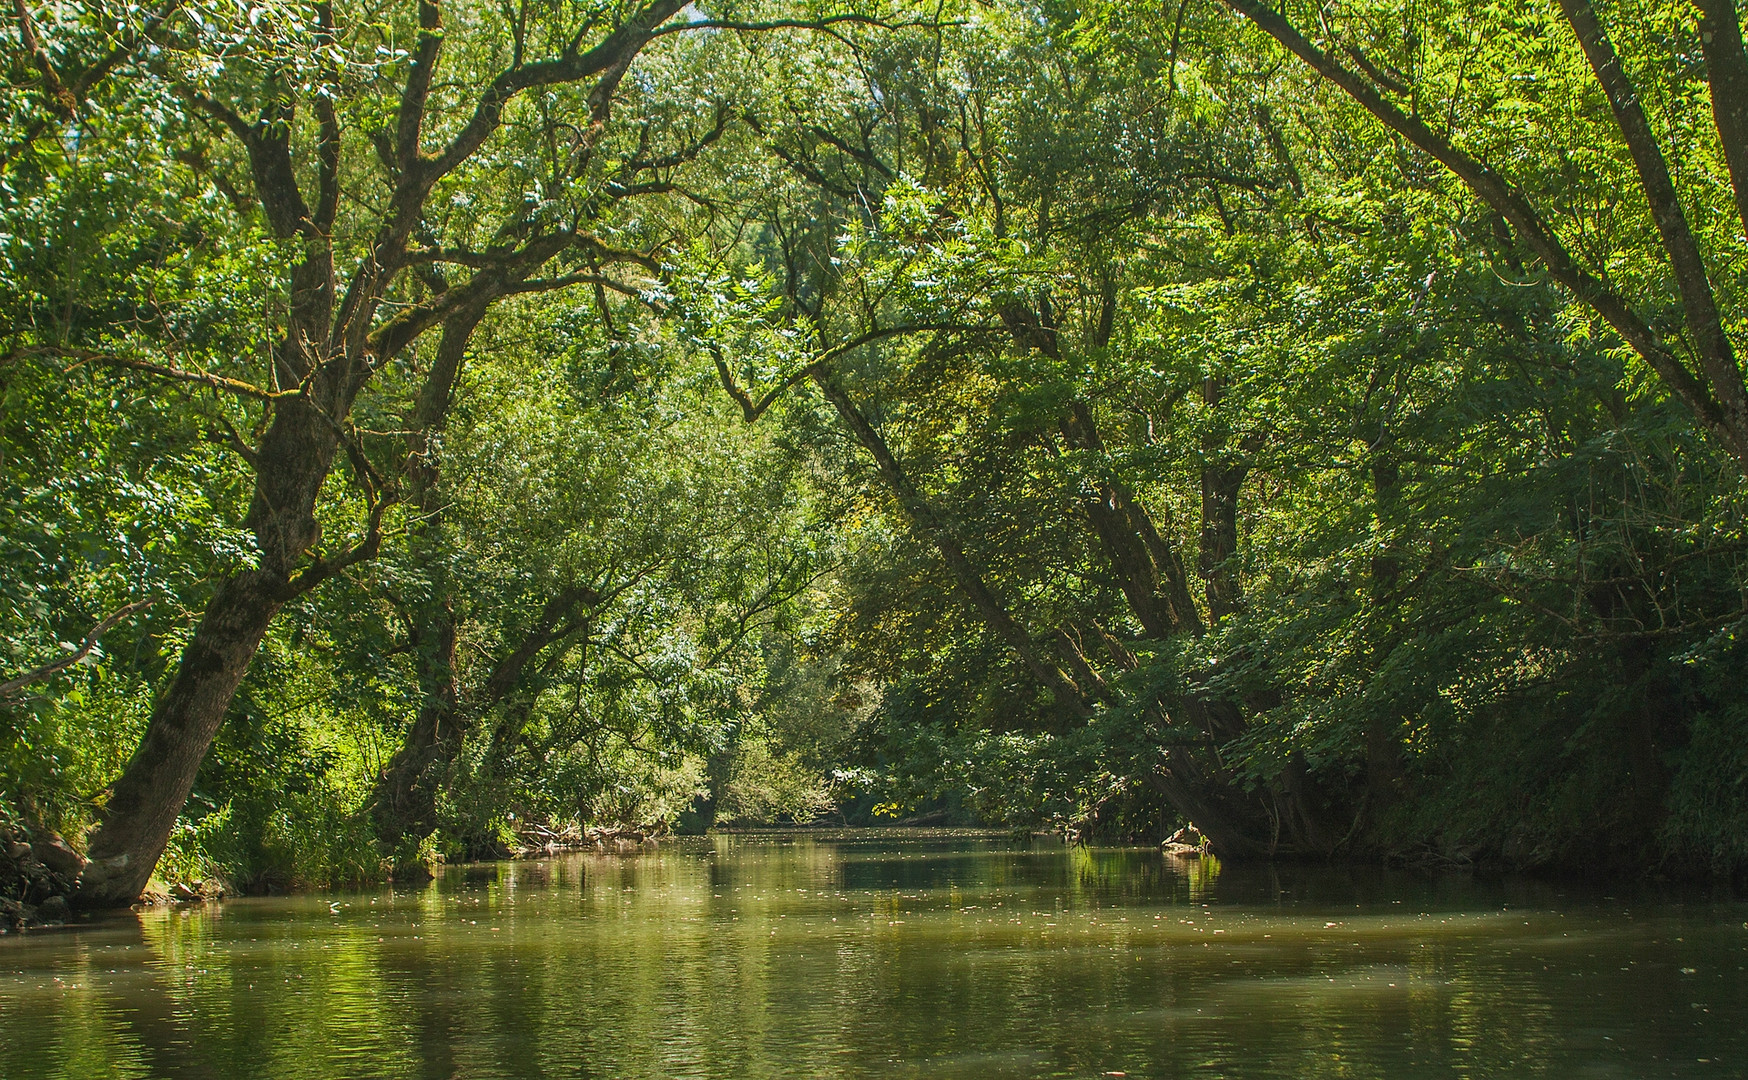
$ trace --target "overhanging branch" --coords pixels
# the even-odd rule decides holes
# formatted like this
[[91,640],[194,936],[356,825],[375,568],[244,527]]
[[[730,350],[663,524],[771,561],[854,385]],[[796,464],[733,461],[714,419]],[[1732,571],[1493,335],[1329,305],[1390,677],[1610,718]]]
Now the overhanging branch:
[[151,597],[129,604],[108,615],[94,626],[75,650],[63,658],[0,684],[0,702],[12,700],[24,688],[47,680],[84,660],[96,647],[102,635],[131,615],[155,604],[158,598]]
[[824,374],[834,360],[846,354],[881,340],[923,332],[985,331],[986,327],[953,323],[920,323],[873,330],[825,351],[806,365],[785,378],[756,402],[735,380],[719,345],[713,342],[705,345],[713,356],[721,384],[730,396],[742,409],[746,424],[754,423],[787,391],[799,383]]
[[172,367],[141,359],[102,351],[46,346],[34,346],[16,350],[0,359],[0,366],[24,359],[37,358],[60,358],[74,361],[62,373],[70,372],[87,363],[103,364],[144,373],[172,381],[203,386],[251,399],[266,401],[302,396],[302,388],[287,390],[269,390],[250,383],[205,371],[193,371]]

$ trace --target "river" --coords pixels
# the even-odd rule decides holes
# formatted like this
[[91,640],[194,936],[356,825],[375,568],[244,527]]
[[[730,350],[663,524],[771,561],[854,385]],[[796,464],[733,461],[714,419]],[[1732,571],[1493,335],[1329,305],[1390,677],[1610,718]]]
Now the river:
[[1141,849],[1066,847],[962,832],[889,831],[718,836],[632,856],[578,855],[533,862],[449,867],[430,885],[150,910],[82,929],[0,937],[0,1078],[63,1077],[773,1078],[1266,1077],[1736,1077],[1748,1075],[1748,903],[1704,894],[1622,886],[1608,892],[1544,883],[1316,867],[1222,866]]

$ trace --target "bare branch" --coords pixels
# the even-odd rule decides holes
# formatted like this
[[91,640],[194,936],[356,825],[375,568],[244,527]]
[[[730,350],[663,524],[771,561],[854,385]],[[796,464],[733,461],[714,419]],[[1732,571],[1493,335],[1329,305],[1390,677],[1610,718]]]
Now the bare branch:
[[302,389],[276,391],[264,389],[253,384],[204,371],[192,371],[170,367],[141,359],[92,350],[46,346],[35,346],[16,350],[0,359],[0,367],[18,360],[38,357],[67,359],[75,362],[63,371],[69,372],[86,363],[98,363],[141,372],[174,381],[205,386],[255,400],[271,401],[303,395]]
[[1412,90],[1401,81],[1386,74],[1377,66],[1357,47],[1351,45],[1344,47],[1347,53],[1367,76],[1380,87],[1399,96],[1408,96]]
[[518,283],[522,275],[543,264],[574,241],[567,235],[552,235],[530,242],[496,268],[477,273],[469,280],[400,313],[371,330],[365,340],[365,350],[374,358],[361,378],[390,360],[427,330],[441,322],[451,313],[473,303],[488,303]]
[[785,29],[809,30],[827,33],[836,38],[847,41],[834,28],[845,25],[860,25],[888,31],[911,29],[939,29],[967,25],[963,20],[913,20],[891,21],[865,15],[848,13],[817,19],[784,19],[750,22],[706,19],[668,24],[651,33],[652,38],[680,32],[712,29],[751,32],[766,32]]
[[893,169],[886,164],[868,147],[857,147],[821,126],[815,125],[809,129],[815,136],[849,156],[863,163],[889,179],[893,179],[897,176]]
[[386,508],[397,500],[390,497],[372,503],[368,515],[365,535],[354,547],[331,559],[318,559],[284,585],[281,594],[285,599],[294,598],[313,589],[322,582],[356,564],[374,559],[379,551],[382,538],[382,519]]
[[645,290],[603,275],[591,273],[575,273],[553,278],[527,280],[507,288],[502,295],[520,295],[552,291],[582,284],[591,285],[611,290],[630,298],[639,300],[658,313],[666,310],[665,305],[650,297]]
[[420,155],[420,135],[425,106],[442,41],[442,16],[439,0],[420,0],[418,13],[420,28],[398,111],[394,144],[394,162],[403,178],[410,178],[416,170]]
[[420,170],[420,186],[426,190],[473,155],[499,126],[505,106],[520,92],[534,87],[579,81],[627,62],[650,40],[656,27],[679,11],[683,0],[652,0],[593,48],[582,54],[569,54],[531,64],[519,64],[500,73],[483,94],[472,117],[445,149]]
[[788,390],[801,382],[821,376],[827,372],[832,361],[846,354],[878,341],[915,333],[965,331],[983,331],[985,327],[947,323],[924,323],[899,326],[873,330],[825,351],[814,360],[790,375],[756,402],[735,381],[718,344],[709,342],[706,346],[712,354],[722,386],[742,409],[746,424],[754,423]]
[[208,439],[216,444],[225,446],[233,450],[253,468],[259,468],[259,455],[242,437],[233,424],[226,418],[221,416],[216,419],[216,426],[208,432]]
[[[465,266],[476,269],[501,269],[525,263],[524,249],[505,247],[478,251],[469,249],[429,247],[409,250],[401,259],[401,265],[412,266],[431,263],[441,263]],[[572,237],[567,245],[584,251],[592,265],[627,263],[642,267],[653,273],[660,273],[660,262],[652,254],[609,247],[589,234]]]
[[643,171],[657,171],[673,168],[696,159],[702,151],[720,139],[725,132],[732,115],[729,109],[720,105],[716,111],[713,126],[701,136],[683,148],[658,158],[648,159],[633,159],[627,163],[627,170],[632,172]]
[[781,395],[794,386],[813,377],[816,372],[816,365],[810,364],[793,373],[766,394],[757,403],[738,385],[721,353],[720,347],[712,343],[709,348],[713,355],[721,384],[733,400],[741,407],[746,424],[755,423],[778,399]]
[[735,620],[732,630],[721,644],[699,665],[707,669],[715,667],[734,651],[752,630],[755,619],[797,596],[837,568],[830,565],[818,568],[797,580],[787,576],[805,561],[807,557],[798,554],[787,561],[746,608],[741,611]]
[[0,702],[11,701],[25,687],[48,680],[63,671],[80,663],[95,649],[102,635],[131,615],[155,604],[159,598],[150,597],[127,605],[107,616],[94,626],[74,652],[58,660],[0,684]]

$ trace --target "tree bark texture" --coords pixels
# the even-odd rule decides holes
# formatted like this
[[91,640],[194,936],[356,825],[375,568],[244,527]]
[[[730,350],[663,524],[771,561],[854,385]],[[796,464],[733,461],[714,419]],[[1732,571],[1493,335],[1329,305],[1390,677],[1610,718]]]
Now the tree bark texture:
[[153,872],[233,696],[274,615],[282,604],[283,579],[266,571],[250,571],[227,579],[209,604],[191,642],[184,651],[174,680],[155,706],[146,734],[104,805],[100,825],[89,846],[88,860],[75,897],[77,905],[88,909],[128,905],[142,892]]
[[321,536],[313,511],[320,486],[331,468],[339,437],[311,400],[298,398],[281,405],[260,447],[256,487],[247,520],[259,548],[259,567],[231,574],[218,588],[182,656],[172,683],[156,704],[142,742],[112,789],[89,847],[87,867],[74,898],[79,906],[94,908],[128,904],[143,890],[153,871],[231,701],[274,615],[299,589],[291,574]]

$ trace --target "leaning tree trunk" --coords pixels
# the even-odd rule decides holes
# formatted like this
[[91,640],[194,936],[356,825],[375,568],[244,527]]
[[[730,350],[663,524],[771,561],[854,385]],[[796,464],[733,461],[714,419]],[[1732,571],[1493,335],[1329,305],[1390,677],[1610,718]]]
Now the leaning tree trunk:
[[815,368],[812,379],[869,455],[914,527],[934,546],[962,591],[970,599],[992,631],[1019,657],[1033,676],[1051,692],[1061,710],[1084,719],[1093,713],[1086,695],[1092,688],[1082,688],[1038,647],[1027,630],[1009,612],[965,550],[953,529],[922,496],[884,439],[826,369]]
[[[1207,741],[1173,746],[1149,779],[1157,791],[1184,817],[1196,823],[1218,854],[1228,858],[1271,857],[1280,854],[1325,854],[1335,843],[1321,819],[1317,789],[1299,762],[1290,762],[1268,791],[1246,791],[1220,760],[1217,747],[1241,737],[1249,727],[1241,706],[1231,696],[1210,691],[1204,678],[1190,678],[1174,701],[1147,703],[1165,715],[1176,714]],[[1082,503],[1114,575],[1144,632],[1160,640],[1186,633],[1198,635],[1205,630],[1187,588],[1187,576],[1175,549],[1159,533],[1143,506],[1117,477],[1105,471],[1086,486]],[[1236,549],[1236,508],[1246,468],[1241,465],[1204,472],[1203,565],[1215,554],[1216,573],[1208,582],[1211,613],[1222,618],[1236,610],[1240,588],[1229,562]],[[1083,401],[1073,401],[1059,424],[1068,445],[1101,459],[1108,456],[1093,413]]]
[[260,551],[260,566],[234,574],[222,583],[182,655],[173,682],[155,706],[144,737],[110,793],[88,847],[88,862],[73,899],[85,908],[123,906],[136,899],[148,883],[234,695],[275,614],[296,592],[290,573],[300,558],[317,543],[321,530],[313,515],[317,494],[330,469],[337,444],[332,428],[316,415],[317,406],[302,398],[282,402],[260,450],[256,489],[248,519]]
[[530,664],[546,650],[570,640],[586,623],[603,598],[591,587],[573,584],[550,598],[514,648],[498,660],[482,683],[464,690],[454,672],[456,628],[454,616],[447,609],[421,632],[435,637],[436,650],[420,658],[420,684],[426,701],[405,739],[377,780],[368,806],[379,844],[385,852],[402,854],[409,841],[416,845],[437,829],[436,798],[469,734],[480,718],[507,701],[522,686]]
[[184,651],[173,684],[156,705],[145,736],[108,799],[99,826],[90,843],[87,863],[75,897],[80,907],[97,908],[130,904],[145,888],[194,783],[197,772],[220,727],[231,700],[275,613],[280,609],[283,580],[270,572],[253,571],[228,579],[211,602],[195,634]]
[[[436,794],[442,780],[438,769],[452,760],[462,741],[459,689],[454,668],[457,633],[454,605],[441,556],[445,499],[441,486],[440,440],[469,343],[488,309],[484,298],[446,317],[430,370],[415,400],[410,418],[405,472],[408,504],[416,511],[408,543],[415,560],[427,565],[431,592],[417,607],[412,635],[417,651],[416,675],[423,705],[401,743],[376,780],[368,808],[378,842],[383,851],[398,854],[405,838],[421,841],[436,828]],[[432,286],[443,289],[448,283],[437,277]]]
[[[588,98],[593,124],[588,145],[604,130],[613,93],[632,62],[660,25],[681,9],[680,0],[649,0],[584,52],[577,37],[563,56],[528,64],[520,56],[479,94],[469,119],[435,155],[425,151],[423,122],[443,38],[442,4],[420,0],[418,33],[392,136],[380,145],[392,193],[371,249],[344,289],[338,288],[331,243],[340,200],[341,124],[331,91],[338,69],[320,66],[327,85],[308,102],[317,124],[312,169],[301,170],[293,146],[297,100],[272,76],[273,104],[253,123],[220,101],[189,94],[201,111],[229,130],[247,153],[256,204],[275,237],[304,247],[290,270],[286,324],[274,358],[276,385],[287,389],[271,394],[274,421],[254,455],[257,485],[246,523],[257,541],[260,566],[225,578],[184,654],[171,687],[156,705],[145,738],[115,785],[90,844],[90,863],[73,899],[84,907],[115,906],[131,901],[147,883],[237,688],[276,611],[288,601],[345,565],[375,556],[382,504],[373,505],[370,531],[362,544],[337,560],[306,562],[321,535],[313,512],[356,396],[379,368],[452,312],[492,303],[577,239],[566,229],[537,233],[504,253],[499,264],[378,321],[379,307],[400,270],[427,198],[445,176],[476,156],[502,124],[509,99],[535,88],[597,80]],[[337,34],[329,5],[317,5],[317,24],[324,35]],[[316,199],[307,201],[298,179],[313,171]],[[563,287],[572,277],[561,274],[543,287]]]
[[[1107,557],[1121,590],[1145,633],[1159,641],[1184,633],[1199,635],[1204,627],[1191,595],[1183,562],[1175,547],[1160,534],[1132,491],[1108,469],[1100,469],[1098,475],[1083,486],[1081,503]],[[1091,410],[1083,401],[1072,401],[1058,421],[1067,445],[1101,459],[1108,455]]]
[[[1173,714],[1201,733],[1201,740],[1166,747],[1147,779],[1181,816],[1195,823],[1222,858],[1248,858],[1327,853],[1334,846],[1313,805],[1314,788],[1298,762],[1289,763],[1269,792],[1247,792],[1222,762],[1217,748],[1242,736],[1249,726],[1237,701],[1207,690],[1204,678],[1191,678],[1173,701],[1151,700],[1142,705],[1169,723]],[[1114,474],[1101,467],[1089,480],[1080,500],[1119,586],[1144,632],[1160,641],[1183,633],[1201,635],[1205,628],[1189,592],[1184,565],[1175,548],[1160,533],[1139,501]],[[1215,465],[1212,457],[1225,451],[1225,436],[1211,433],[1202,446],[1210,461],[1202,475],[1202,531],[1199,569],[1205,580],[1210,619],[1216,622],[1237,610],[1241,594],[1233,558],[1237,549],[1237,501],[1249,467],[1243,462]],[[1045,298],[1035,308],[1009,303],[1000,313],[1016,344],[1060,361],[1060,339],[1055,316]],[[1057,421],[1066,444],[1099,460],[1108,457],[1092,411],[1084,401],[1070,401]],[[1092,343],[1100,348],[1109,341],[1117,292],[1107,280],[1101,317]],[[1223,382],[1209,377],[1201,388],[1205,402],[1214,407],[1223,397]],[[1097,690],[1106,687],[1089,668],[1082,681]],[[1067,641],[1071,665],[1077,656]]]

